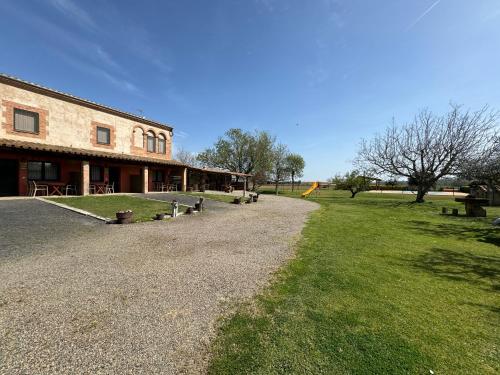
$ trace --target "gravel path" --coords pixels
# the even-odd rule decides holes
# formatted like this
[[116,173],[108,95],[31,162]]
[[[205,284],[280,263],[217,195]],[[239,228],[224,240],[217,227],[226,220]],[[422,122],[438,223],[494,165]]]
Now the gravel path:
[[170,222],[152,222],[126,226],[108,225],[76,227],[69,235],[66,231],[46,227],[52,236],[43,235],[43,241],[29,241],[28,250],[0,258],[0,374],[160,374],[203,373],[207,360],[207,346],[213,334],[216,320],[230,301],[251,296],[268,281],[270,276],[292,253],[290,240],[298,236],[309,212],[318,206],[308,201],[270,196],[261,196],[258,203],[227,210],[180,218]]

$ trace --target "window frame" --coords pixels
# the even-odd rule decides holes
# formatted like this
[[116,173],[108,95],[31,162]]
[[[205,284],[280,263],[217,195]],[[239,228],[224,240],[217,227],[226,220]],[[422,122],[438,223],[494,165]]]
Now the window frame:
[[[97,125],[96,126],[96,143],[99,145],[104,145],[108,146],[111,145],[111,130],[110,128]],[[108,142],[107,143],[101,142],[99,140],[99,130],[104,131],[107,133],[107,138]]]
[[[156,141],[157,139],[156,135],[155,135],[150,132],[147,133],[146,144],[147,152],[151,153],[155,153],[157,149]],[[150,139],[152,139],[152,144],[153,146],[151,151],[150,146]]]
[[[13,129],[15,132],[31,134],[39,135],[40,133],[40,115],[38,112],[26,110],[21,108],[14,107],[13,110]],[[24,130],[16,128],[16,112],[19,113],[27,113],[25,114],[35,115],[35,131]]]
[[[92,183],[103,183],[105,178],[104,173],[104,167],[99,165],[90,165],[89,170],[89,181]],[[99,180],[95,179],[93,179],[93,175],[92,170],[99,169],[100,178]]]
[[[166,153],[166,146],[167,142],[166,141],[166,137],[162,135],[161,135],[159,136],[158,137],[158,142],[157,153],[165,155]],[[163,144],[163,150],[160,150],[160,144]]]
[[[28,163],[27,167],[28,173],[28,180],[41,181],[59,181],[61,176],[61,170],[60,163],[57,162],[47,161],[30,160]],[[41,165],[41,178],[39,179],[30,177],[30,169],[29,167],[30,163],[40,163]],[[56,178],[47,178],[46,173],[46,164],[50,164],[55,165],[57,169]]]

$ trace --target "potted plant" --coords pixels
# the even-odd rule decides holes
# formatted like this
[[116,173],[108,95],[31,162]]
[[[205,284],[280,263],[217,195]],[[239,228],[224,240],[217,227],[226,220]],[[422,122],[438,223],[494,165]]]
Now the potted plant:
[[116,212],[116,214],[117,222],[120,224],[127,224],[132,222],[133,220],[133,213],[131,210],[127,210],[125,211],[120,211]]

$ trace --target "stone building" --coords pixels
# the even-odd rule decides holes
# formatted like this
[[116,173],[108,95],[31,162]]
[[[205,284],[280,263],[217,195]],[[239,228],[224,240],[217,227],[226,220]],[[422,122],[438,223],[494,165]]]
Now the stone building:
[[60,193],[68,185],[76,187],[76,194],[84,195],[102,190],[104,186],[113,186],[114,192],[149,192],[159,183],[169,184],[179,190],[186,190],[187,176],[187,166],[173,160],[171,155],[173,131],[171,126],[154,121],[5,75],[0,75],[0,168],[2,175],[0,182],[0,196],[26,195],[30,188],[30,181],[51,186],[51,193]]

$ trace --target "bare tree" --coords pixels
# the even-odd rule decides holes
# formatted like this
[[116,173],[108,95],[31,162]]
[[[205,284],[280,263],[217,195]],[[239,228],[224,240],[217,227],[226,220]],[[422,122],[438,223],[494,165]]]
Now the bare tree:
[[480,184],[485,184],[488,189],[488,197],[490,205],[493,205],[495,201],[495,197],[496,185],[500,184],[500,136],[496,135],[485,147],[474,155],[467,158],[463,158],[460,164],[459,176]]
[[184,164],[190,165],[191,166],[196,167],[200,166],[200,164],[195,153],[188,151],[183,148],[181,148],[176,151],[175,156],[175,160],[176,160]]
[[461,159],[471,156],[486,143],[498,117],[498,112],[492,111],[486,106],[477,111],[463,111],[460,106],[452,105],[450,110],[445,116],[438,116],[427,110],[423,110],[418,113],[412,122],[399,127],[393,123],[384,134],[377,135],[370,141],[363,140],[358,156],[358,164],[371,166],[376,173],[406,177],[410,180],[415,182],[417,189],[416,202],[423,202],[426,194],[439,179],[447,175],[454,174],[458,171]]

